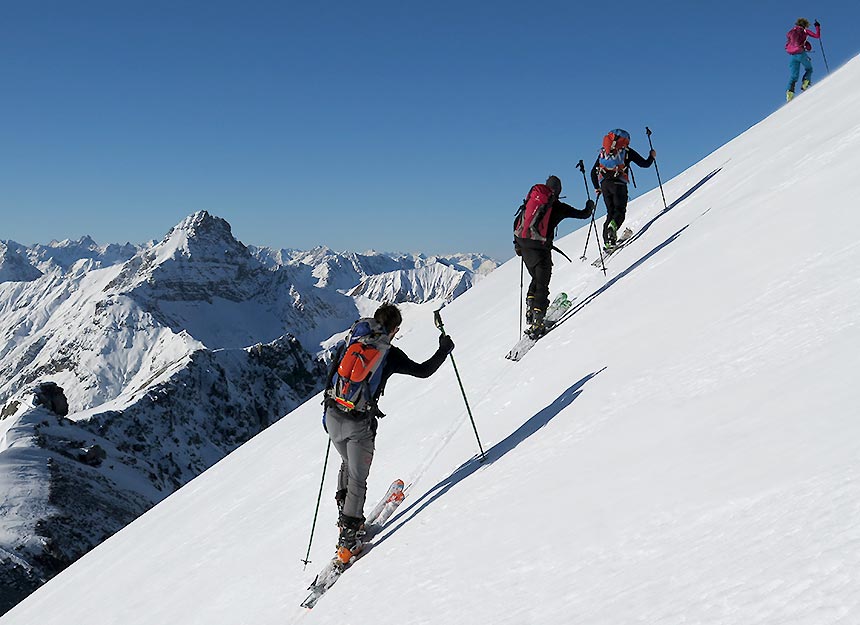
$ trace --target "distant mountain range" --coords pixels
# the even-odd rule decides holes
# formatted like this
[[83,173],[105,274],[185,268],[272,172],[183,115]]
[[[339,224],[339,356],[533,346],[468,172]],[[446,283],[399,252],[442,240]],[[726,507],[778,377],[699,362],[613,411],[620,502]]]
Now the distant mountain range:
[[[0,589],[0,613],[143,512],[320,390],[325,346],[360,316],[357,299],[409,304],[452,300],[497,266],[494,260],[473,253],[448,256],[339,252],[322,247],[309,251],[247,247],[233,237],[229,223],[202,210],[186,218],[157,243],[98,246],[90,237],[32,246],[0,241]],[[63,389],[71,410],[67,417],[33,404],[35,385],[50,380]]]

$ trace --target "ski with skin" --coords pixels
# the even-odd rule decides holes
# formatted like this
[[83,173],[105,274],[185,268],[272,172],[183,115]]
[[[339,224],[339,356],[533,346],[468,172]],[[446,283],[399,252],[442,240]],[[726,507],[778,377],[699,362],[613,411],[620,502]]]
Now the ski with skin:
[[553,301],[548,308],[544,319],[545,331],[535,339],[527,335],[522,337],[508,353],[505,358],[516,362],[520,360],[536,343],[541,337],[546,335],[569,309],[570,309],[574,302],[568,298],[567,294],[562,292]]
[[362,539],[361,550],[348,563],[344,564],[336,557],[327,563],[308,588],[310,592],[306,598],[300,605],[311,610],[325,593],[354,562],[370,549],[370,542],[381,530],[405,497],[405,491],[404,482],[399,479],[393,482],[384,496],[367,517],[365,523],[365,533]]
[[591,265],[600,269],[603,261],[604,264],[611,255],[623,248],[632,241],[633,236],[633,232],[630,228],[626,228],[618,238],[614,247],[608,250],[604,249],[602,260],[599,256]]

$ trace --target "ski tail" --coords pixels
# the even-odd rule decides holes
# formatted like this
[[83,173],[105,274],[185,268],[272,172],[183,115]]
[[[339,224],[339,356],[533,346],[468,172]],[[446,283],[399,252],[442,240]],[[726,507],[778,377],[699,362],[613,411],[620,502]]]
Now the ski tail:
[[377,525],[381,525],[390,518],[391,514],[405,497],[405,485],[402,479],[396,479],[390,486],[384,497],[380,500],[371,512],[366,518],[365,526]]
[[407,488],[402,480],[398,479],[393,482],[384,496],[366,518],[365,524],[366,532],[365,537],[366,541],[362,548],[353,559],[346,563],[341,562],[337,556],[330,560],[309,586],[309,594],[301,604],[301,606],[311,610],[323,595],[352,564],[358,558],[369,549],[371,539],[389,519],[405,498]]
[[629,228],[626,228],[618,238],[614,246],[608,249],[604,249],[602,252],[602,258],[599,256],[592,264],[592,266],[600,268],[603,263],[616,252],[623,248],[630,243],[634,237],[633,231]]
[[540,336],[533,338],[527,335],[520,339],[508,353],[506,359],[514,361],[519,361],[534,345],[540,338],[550,332],[573,305],[573,300],[569,299],[566,293],[563,292],[558,294],[548,308],[544,321],[545,330]]

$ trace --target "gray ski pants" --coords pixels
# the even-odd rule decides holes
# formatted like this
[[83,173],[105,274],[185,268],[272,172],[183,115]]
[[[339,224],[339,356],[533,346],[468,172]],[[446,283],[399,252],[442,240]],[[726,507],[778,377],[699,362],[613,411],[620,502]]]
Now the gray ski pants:
[[344,515],[363,519],[363,510],[366,497],[367,481],[375,449],[376,419],[370,418],[360,421],[352,420],[344,416],[337,409],[329,408],[326,412],[326,424],[331,440],[343,460],[338,475],[338,490],[347,489],[347,495],[343,509]]

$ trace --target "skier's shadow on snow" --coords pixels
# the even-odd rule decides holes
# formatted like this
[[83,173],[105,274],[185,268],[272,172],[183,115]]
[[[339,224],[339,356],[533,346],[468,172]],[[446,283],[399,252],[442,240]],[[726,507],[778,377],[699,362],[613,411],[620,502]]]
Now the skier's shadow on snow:
[[672,235],[662,243],[654,248],[630,266],[624,271],[611,279],[601,287],[583,299],[576,305],[566,312],[553,327],[554,329],[564,323],[610,288],[620,280],[627,276],[644,263],[664,248],[674,242],[689,226],[689,224]]
[[653,219],[656,219],[675,207],[689,197],[712,178],[721,171],[722,167],[719,167],[708,174],[673,202]]
[[629,242],[625,246],[635,241],[639,238],[659,219],[693,194],[721,171],[722,167],[720,167],[706,175],[706,176],[694,185],[678,198],[650,220],[631,237]]
[[378,546],[401,527],[407,523],[459,483],[480,469],[489,466],[517,447],[521,443],[537,432],[568,406],[580,395],[585,384],[605,369],[588,374],[566,390],[549,405],[534,415],[508,436],[485,452],[483,462],[476,456],[464,463],[451,474],[428,491],[404,510],[391,519],[388,525],[395,527],[374,543]]
[[[622,272],[613,278],[596,291],[583,299],[578,304],[567,311],[555,325],[556,328],[573,316],[600,295],[640,266],[646,261],[677,239],[689,225],[689,224],[672,235],[665,241],[653,249]],[[659,219],[689,197],[721,171],[722,166],[709,173],[663,210],[646,223],[630,240],[625,247],[639,238]]]

